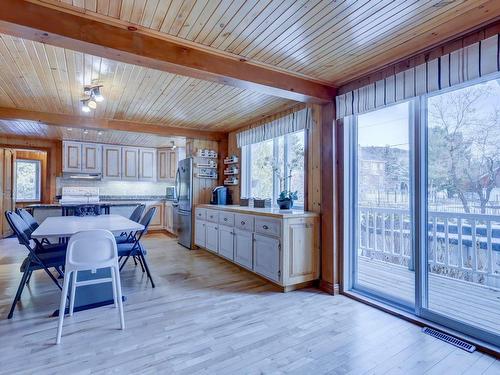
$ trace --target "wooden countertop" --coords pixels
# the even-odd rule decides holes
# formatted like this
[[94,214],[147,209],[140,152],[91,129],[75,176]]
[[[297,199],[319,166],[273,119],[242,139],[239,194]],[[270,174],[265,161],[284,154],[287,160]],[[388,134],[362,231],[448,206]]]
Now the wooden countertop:
[[236,205],[219,205],[201,204],[196,206],[196,208],[214,209],[215,210],[235,212],[235,213],[250,214],[262,216],[266,216],[280,218],[290,218],[313,217],[317,217],[320,215],[318,213],[296,209],[288,210],[281,210],[277,208],[260,208],[248,207]]

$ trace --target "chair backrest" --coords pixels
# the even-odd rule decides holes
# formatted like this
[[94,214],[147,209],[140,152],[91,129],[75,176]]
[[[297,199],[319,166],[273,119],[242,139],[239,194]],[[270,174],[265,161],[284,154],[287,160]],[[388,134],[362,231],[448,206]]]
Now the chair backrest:
[[101,229],[82,231],[72,235],[67,246],[66,261],[66,270],[79,269],[95,269],[112,265],[113,262],[117,261],[117,246],[114,236],[110,231]]
[[16,235],[20,244],[25,246],[30,247],[30,242],[32,230],[24,220],[19,215],[14,212],[10,211],[6,211],[5,214],[7,220],[11,228]]
[[18,215],[26,222],[31,229],[33,231],[37,229],[39,225],[37,221],[35,219],[26,209],[21,208],[16,210]]
[[134,210],[130,216],[129,219],[136,222],[139,222],[145,209],[145,205],[143,204],[139,204]]
[[84,205],[79,205],[74,207],[74,216],[97,216],[101,214],[101,209],[100,205],[86,204]]
[[155,215],[157,211],[157,208],[155,207],[150,207],[140,222],[144,227],[144,230],[141,231],[141,236],[146,233],[151,221]]

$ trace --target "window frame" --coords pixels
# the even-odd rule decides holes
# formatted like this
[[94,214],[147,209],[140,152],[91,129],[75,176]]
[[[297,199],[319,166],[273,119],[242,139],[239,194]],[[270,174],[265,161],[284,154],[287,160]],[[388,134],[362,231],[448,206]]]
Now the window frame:
[[[301,209],[305,209],[307,198],[307,173],[308,133],[307,128],[295,132],[289,133],[279,137],[272,138],[273,146],[273,159],[277,159],[279,156],[279,139],[283,136],[283,148],[284,152],[283,159],[283,166],[285,175],[288,174],[287,162],[290,151],[290,146],[289,139],[290,135],[302,132],[304,140],[304,189],[303,194],[304,198],[304,202],[294,201],[294,208]],[[252,144],[241,146],[241,183],[240,198],[252,196],[251,187],[251,176],[252,154],[251,150]],[[273,189],[272,206],[277,207],[276,201],[280,193],[279,179],[273,172],[272,176],[273,182]],[[290,190],[290,181],[286,179],[285,186],[285,190]]]
[[[41,202],[42,198],[42,164],[40,160],[19,158],[15,160],[15,201],[24,203],[33,202]],[[36,197],[33,199],[24,199],[18,197],[18,193],[19,189],[18,188],[17,170],[17,166],[19,162],[32,164],[36,165]]]

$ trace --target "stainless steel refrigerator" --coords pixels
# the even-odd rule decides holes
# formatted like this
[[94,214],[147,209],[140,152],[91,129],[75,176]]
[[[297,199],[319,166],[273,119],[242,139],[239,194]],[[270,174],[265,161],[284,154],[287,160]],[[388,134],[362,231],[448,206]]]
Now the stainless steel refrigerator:
[[176,174],[175,188],[176,192],[175,193],[176,199],[173,204],[174,208],[174,227],[178,237],[178,243],[181,245],[191,249],[192,243],[192,207],[193,193],[192,189],[193,181],[193,158],[186,158],[178,162],[178,166]]

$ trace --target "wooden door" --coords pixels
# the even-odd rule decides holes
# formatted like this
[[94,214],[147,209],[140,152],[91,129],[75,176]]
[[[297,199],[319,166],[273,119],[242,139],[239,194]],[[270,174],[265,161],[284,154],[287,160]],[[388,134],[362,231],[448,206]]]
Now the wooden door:
[[13,233],[7,221],[4,217],[4,212],[14,210],[15,206],[15,191],[14,178],[15,158],[15,154],[13,150],[9,149],[3,149],[2,152],[2,187],[3,191],[2,198],[2,237],[6,237],[12,235]]
[[65,141],[63,143],[63,172],[81,172],[82,143]]
[[132,147],[122,147],[122,179],[127,180],[139,180],[139,149]]
[[206,249],[216,253],[218,253],[218,224],[212,223],[207,222],[205,226],[206,230]]
[[254,266],[254,271],[274,281],[280,281],[280,240],[276,238],[255,234],[254,237],[254,250],[253,254]]
[[206,222],[201,220],[195,220],[194,242],[197,246],[204,248],[206,247],[206,232],[205,230]]
[[234,235],[233,228],[221,225],[218,232],[219,236],[219,254],[231,260],[234,260]]
[[251,269],[253,268],[253,253],[252,249],[253,245],[253,233],[247,231],[235,229],[234,232],[234,261],[244,267]]
[[117,180],[121,178],[121,155],[122,151],[120,146],[116,146],[104,145],[102,150],[103,156],[103,179]]
[[101,154],[102,150],[102,146],[98,144],[82,144],[82,163],[81,172],[86,173],[97,174],[102,172],[102,159]]
[[139,151],[139,179],[145,181],[156,181],[156,168],[157,170],[156,161],[156,149],[144,149],[140,148]]

